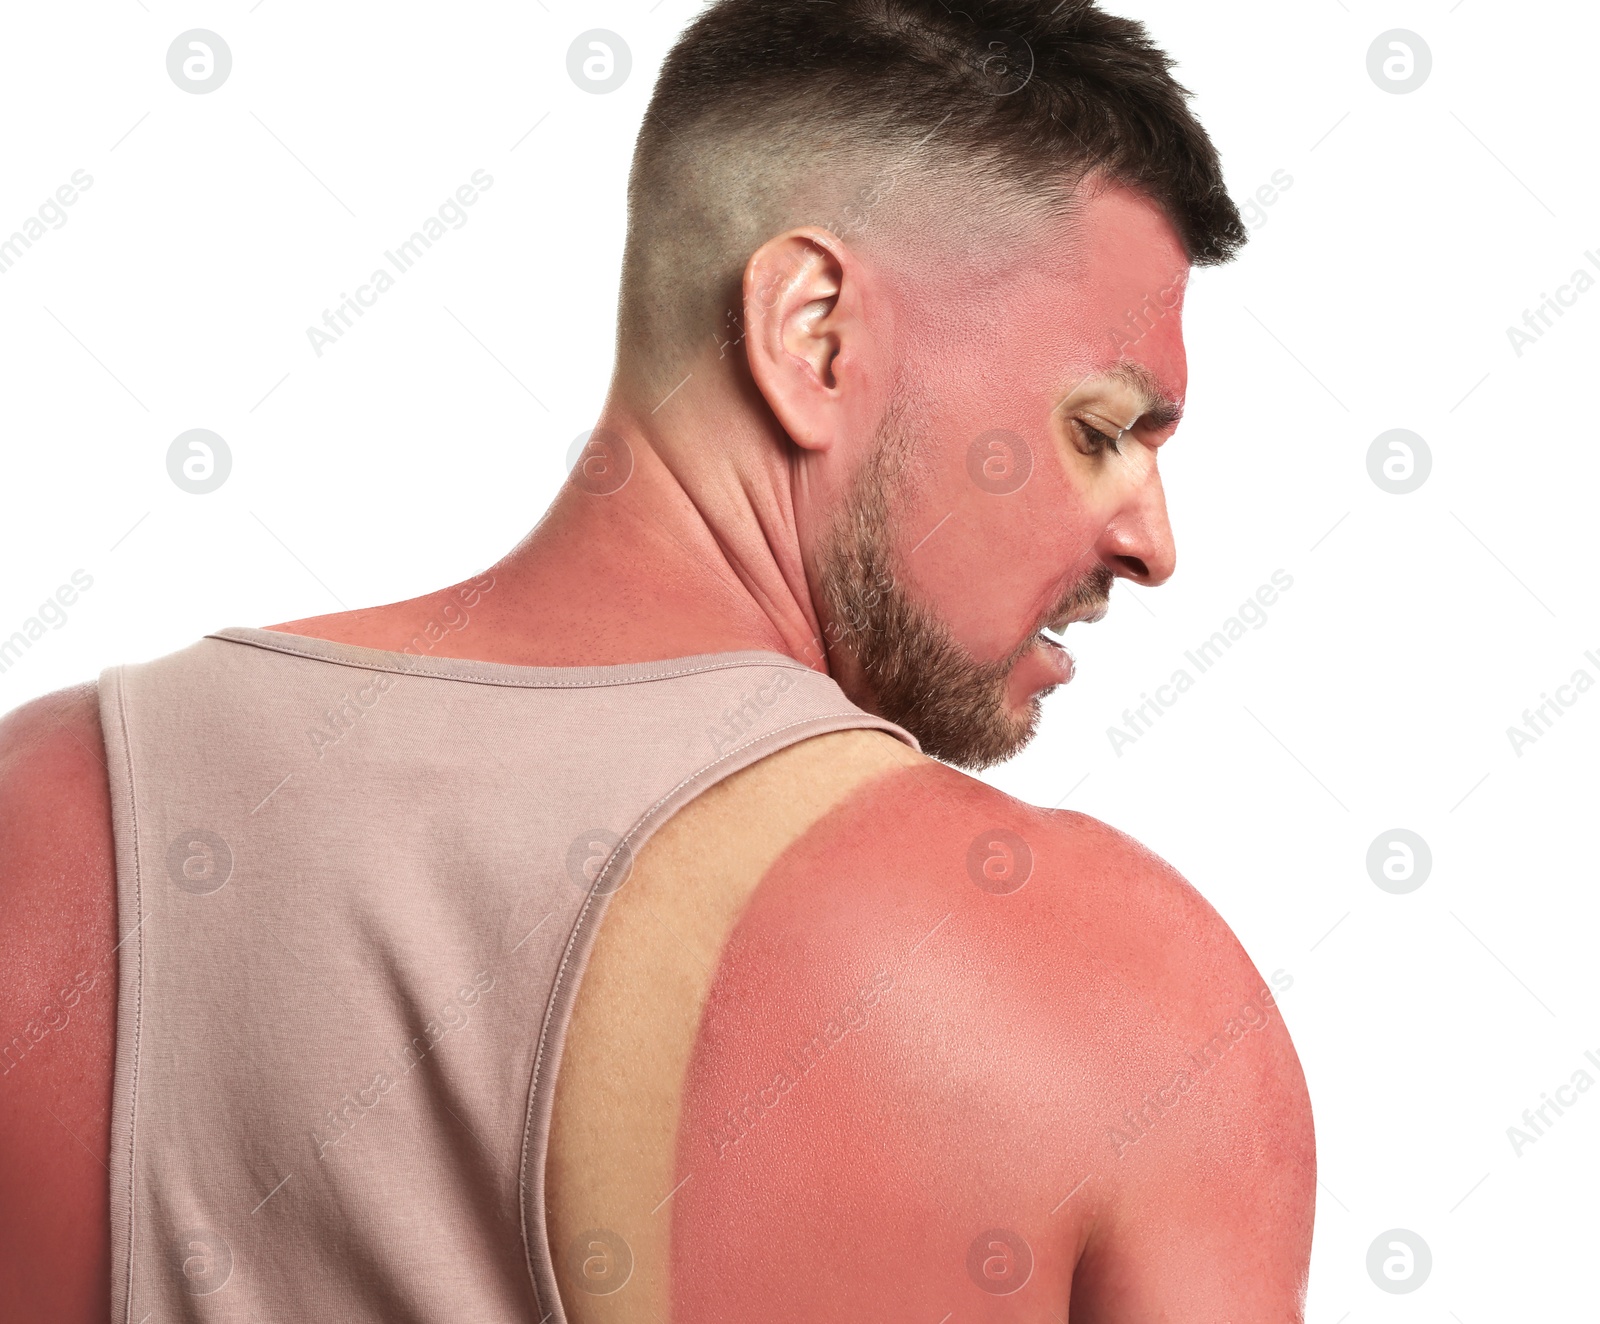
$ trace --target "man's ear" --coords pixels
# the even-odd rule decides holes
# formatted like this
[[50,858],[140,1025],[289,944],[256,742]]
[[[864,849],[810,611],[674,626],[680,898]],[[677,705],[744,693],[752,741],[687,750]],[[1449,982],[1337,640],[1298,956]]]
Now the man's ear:
[[744,271],[743,294],[746,350],[753,379],[780,424],[794,442],[805,449],[825,450],[835,441],[839,425],[845,384],[860,360],[862,327],[860,319],[859,263],[836,235],[816,227],[802,227],[771,238],[751,256]]

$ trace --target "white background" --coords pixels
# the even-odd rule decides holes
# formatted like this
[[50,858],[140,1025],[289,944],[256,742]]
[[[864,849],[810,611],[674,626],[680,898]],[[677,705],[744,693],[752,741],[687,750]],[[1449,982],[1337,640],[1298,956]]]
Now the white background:
[[[1123,0],[1175,56],[1241,200],[1282,169],[1292,176],[1236,265],[1198,275],[1190,291],[1190,420],[1162,455],[1181,569],[1158,593],[1118,590],[1109,619],[1077,637],[1079,680],[1050,699],[1042,737],[991,780],[1028,801],[1089,811],[1133,833],[1183,870],[1231,923],[1260,968],[1293,976],[1283,1002],[1316,1107],[1321,1176],[1308,1317],[1313,1321],[1594,1318],[1599,1088],[1517,1156],[1506,1130],[1600,1050],[1592,832],[1599,688],[1518,757],[1505,730],[1600,650],[1589,519],[1600,470],[1591,400],[1600,289],[1586,296],[1519,358],[1506,331],[1600,248],[1593,154],[1596,11],[1589,5],[1424,2]],[[261,624],[412,596],[481,570],[530,528],[564,477],[567,445],[593,422],[609,376],[627,161],[655,71],[694,0],[551,0],[468,7],[117,3],[6,7],[0,53],[0,235],[17,227],[80,168],[94,184],[0,280],[0,637],[19,627],[75,569],[94,578],[67,618],[0,677],[0,710],[123,661],[162,655],[223,624]],[[305,331],[480,167],[495,179],[468,216],[320,359]],[[1106,732],[1279,568],[1294,588],[1136,744],[1115,753]],[[1414,1294],[1380,1293],[1364,1269],[1368,1244],[1395,1226],[1417,1232],[1433,1250],[1433,1274]],[[588,28],[614,29],[632,47],[633,75],[612,95],[581,92],[566,74],[567,47]],[[213,94],[186,94],[167,77],[167,46],[193,26],[220,32],[234,53],[231,77]],[[167,478],[167,445],[195,426],[225,437],[235,469],[220,491],[197,498]],[[1426,438],[1434,468],[1420,491],[1392,496],[1367,476],[1368,445],[1397,426]],[[1400,826],[1430,843],[1433,873],[1408,896],[1380,891],[1365,869],[1369,843]],[[1394,96],[1368,78],[1367,48],[1394,27],[1421,34],[1435,61],[1424,87]]]

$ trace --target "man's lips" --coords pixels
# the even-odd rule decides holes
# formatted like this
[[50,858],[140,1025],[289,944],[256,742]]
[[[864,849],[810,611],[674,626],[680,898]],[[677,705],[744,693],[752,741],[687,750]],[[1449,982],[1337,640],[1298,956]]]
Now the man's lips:
[[1035,636],[1033,649],[1046,669],[1055,677],[1053,683],[1062,684],[1070,682],[1075,673],[1075,660],[1059,639],[1052,637],[1062,635],[1071,624],[1096,622],[1104,617],[1108,609],[1109,601],[1102,601],[1092,610],[1065,614],[1046,624]]
[[1042,631],[1036,636],[1036,649],[1040,654],[1047,668],[1059,677],[1054,683],[1063,684],[1070,682],[1075,673],[1075,662],[1070,652],[1059,642]]

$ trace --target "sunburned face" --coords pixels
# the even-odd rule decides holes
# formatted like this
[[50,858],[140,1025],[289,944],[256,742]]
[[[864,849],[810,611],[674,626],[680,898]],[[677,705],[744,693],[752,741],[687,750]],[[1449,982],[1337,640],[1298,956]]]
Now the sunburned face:
[[883,714],[915,734],[927,752],[961,766],[982,767],[1013,755],[1035,733],[1041,697],[1072,677],[1072,657],[1043,631],[1102,616],[1115,577],[1155,586],[1171,576],[1175,558],[1156,457],[1176,427],[1187,380],[1180,313],[1189,264],[1180,241],[1159,209],[1137,194],[1116,187],[1086,202],[1068,231],[1055,229],[977,282],[960,262],[929,263],[906,285],[897,308],[897,382],[873,449],[842,506],[821,562],[831,653],[849,653],[839,671]]

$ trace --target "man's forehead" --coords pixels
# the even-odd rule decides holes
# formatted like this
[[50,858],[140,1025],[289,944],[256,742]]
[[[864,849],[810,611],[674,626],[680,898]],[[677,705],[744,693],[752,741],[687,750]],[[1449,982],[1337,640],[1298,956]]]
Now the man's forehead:
[[1161,208],[1139,192],[1114,184],[1087,189],[1081,205],[1065,222],[1053,269],[1056,325],[1069,333],[1077,353],[1091,355],[1091,362],[1080,361],[1072,391],[1092,389],[1125,401],[1152,426],[1171,426],[1181,417],[1186,382],[1181,315],[1192,267],[1178,234]]

